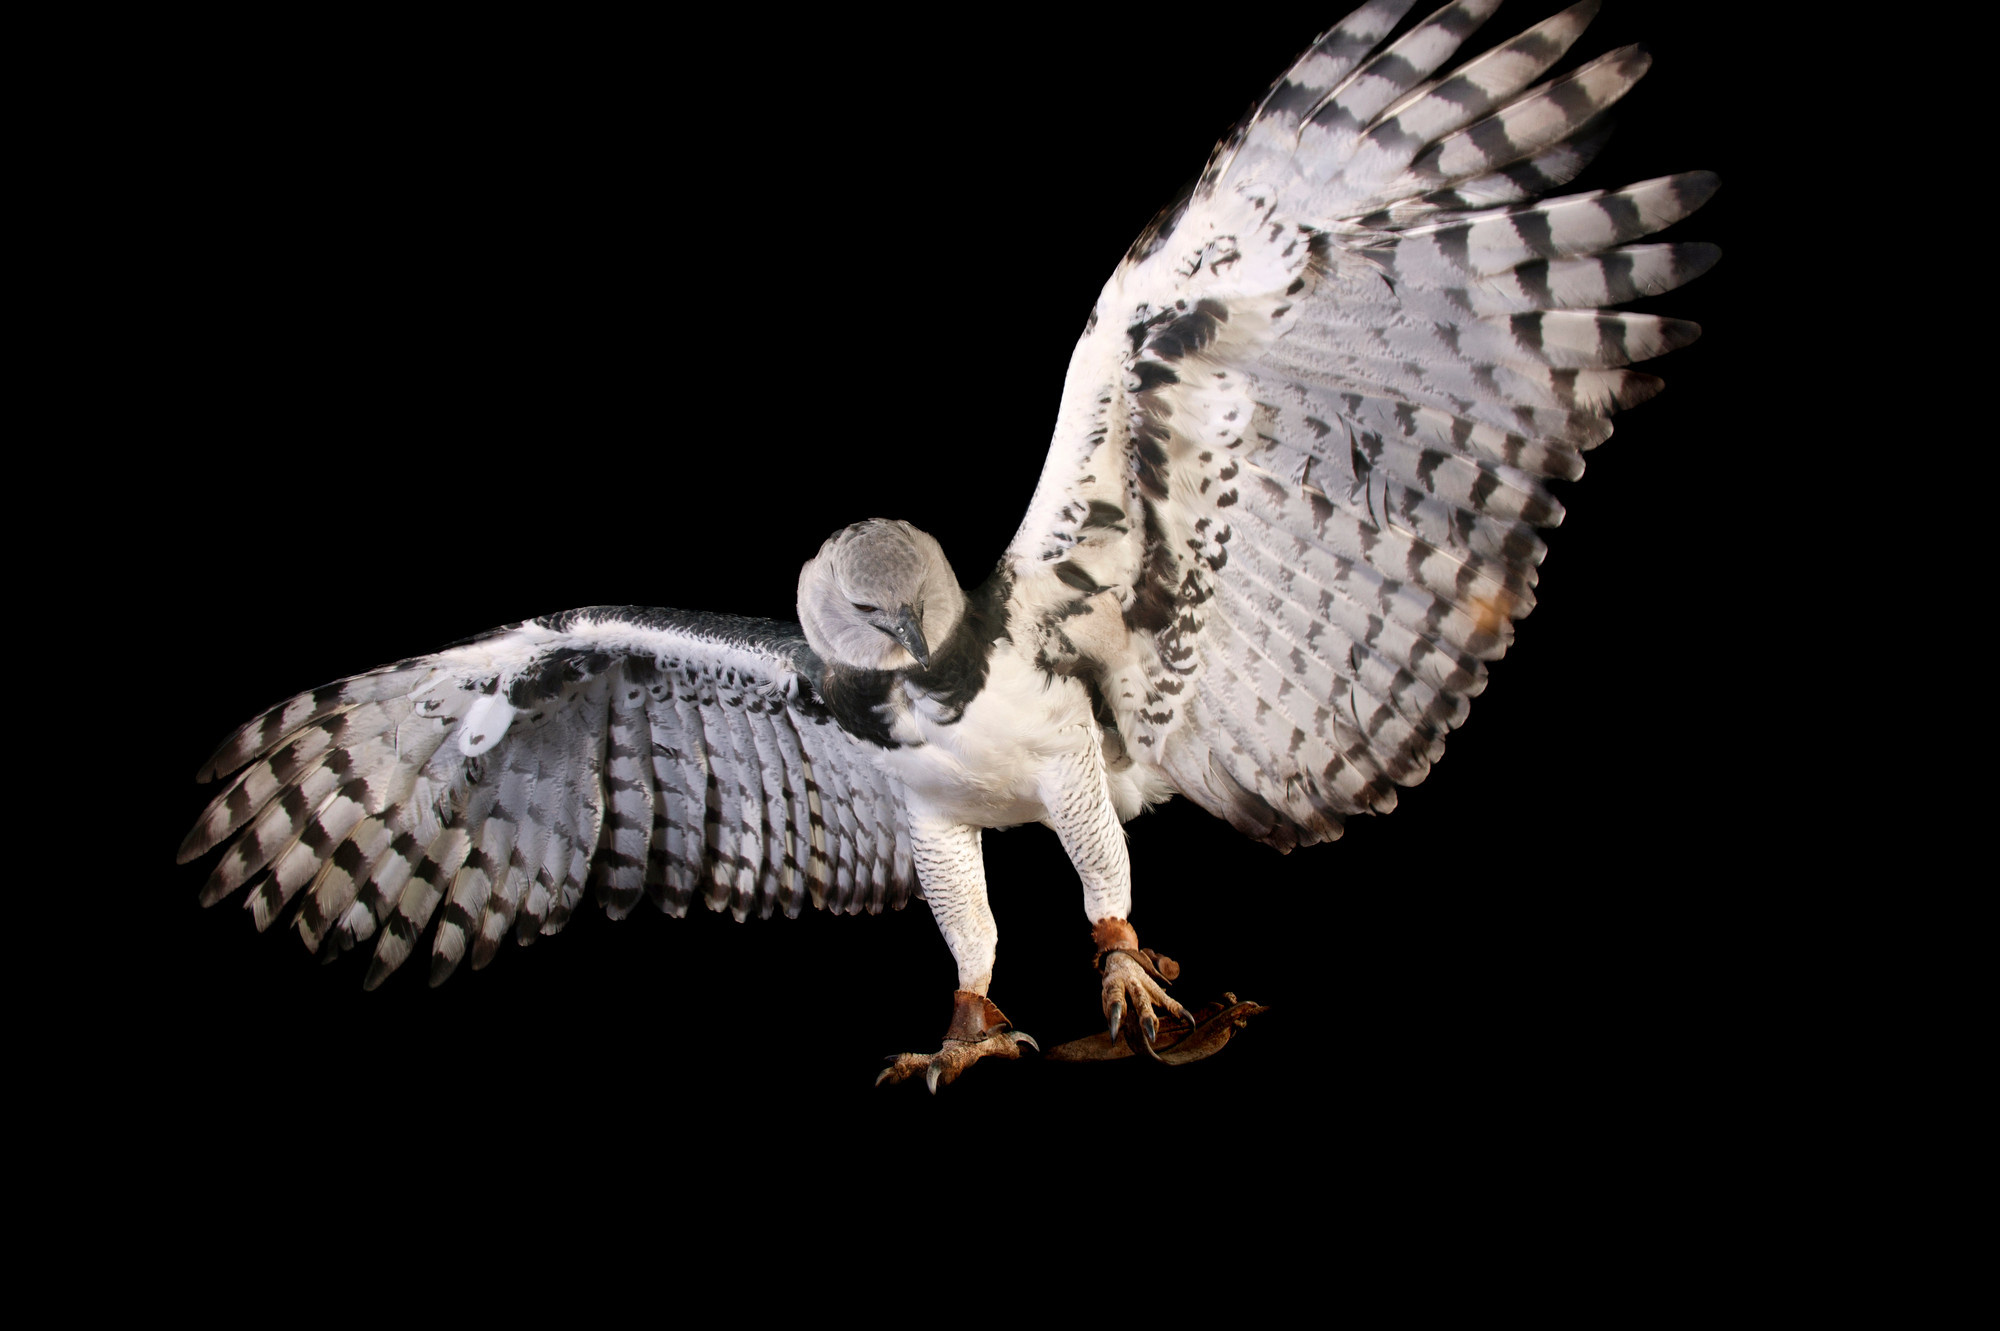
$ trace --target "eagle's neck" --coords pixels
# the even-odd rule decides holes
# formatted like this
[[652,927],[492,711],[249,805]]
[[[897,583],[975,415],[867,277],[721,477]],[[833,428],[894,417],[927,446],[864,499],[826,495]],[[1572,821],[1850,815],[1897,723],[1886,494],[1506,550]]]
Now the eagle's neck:
[[956,720],[985,683],[996,644],[1007,637],[1007,603],[1013,580],[1002,566],[970,594],[958,592],[949,630],[940,629],[940,645],[934,646],[929,667],[901,672],[910,685],[949,717],[946,724]]

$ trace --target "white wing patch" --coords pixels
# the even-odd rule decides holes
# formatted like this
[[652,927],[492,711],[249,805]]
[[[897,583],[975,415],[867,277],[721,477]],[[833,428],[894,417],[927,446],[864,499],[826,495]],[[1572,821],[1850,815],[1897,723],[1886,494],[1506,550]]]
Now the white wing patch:
[[465,757],[478,757],[488,752],[504,738],[516,712],[501,695],[495,694],[480,696],[468,710],[460,726],[457,746]]

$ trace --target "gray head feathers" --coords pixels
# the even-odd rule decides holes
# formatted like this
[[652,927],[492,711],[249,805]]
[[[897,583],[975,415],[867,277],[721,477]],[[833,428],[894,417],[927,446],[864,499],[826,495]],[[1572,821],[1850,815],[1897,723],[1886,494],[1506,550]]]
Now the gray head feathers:
[[964,611],[964,596],[937,540],[905,522],[875,518],[843,529],[825,542],[818,555],[801,569],[797,608],[809,644],[824,661],[855,668],[896,671],[928,664],[930,652],[942,644],[956,627]]

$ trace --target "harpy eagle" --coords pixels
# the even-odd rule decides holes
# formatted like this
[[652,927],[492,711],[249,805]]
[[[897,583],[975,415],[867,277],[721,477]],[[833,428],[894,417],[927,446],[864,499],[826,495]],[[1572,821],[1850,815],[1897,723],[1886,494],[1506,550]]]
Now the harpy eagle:
[[1408,6],[1366,6],[1323,37],[1221,145],[1189,195],[1144,233],[1099,297],[1073,358],[1047,464],[1019,533],[981,588],[962,593],[934,540],[896,522],[866,522],[834,536],[801,575],[798,625],[622,608],[578,611],[524,623],[301,696],[252,722],[222,747],[207,774],[241,771],[182,848],[190,858],[236,835],[204,895],[212,901],[246,884],[260,926],[290,907],[309,944],[374,942],[373,984],[426,944],[434,982],[505,940],[558,930],[590,883],[613,916],[647,896],[676,914],[695,896],[737,914],[900,905],[921,889],[960,968],[955,1016],[940,1053],[902,1059],[889,1075],[949,1080],[976,1057],[1017,1053],[1017,1036],[988,999],[995,939],[977,853],[980,828],[1041,821],[1055,828],[1078,871],[1100,956],[1106,1017],[1148,1038],[1180,1009],[1133,932],[1121,822],[1176,792],[1281,848],[1335,837],[1346,814],[1391,808],[1397,787],[1420,781],[1532,601],[1541,527],[1561,517],[1544,481],[1580,473],[1580,453],[1610,433],[1606,415],[1658,386],[1623,366],[1687,342],[1691,325],[1595,309],[1674,287],[1714,261],[1709,247],[1630,244],[1697,207],[1714,183],[1702,174],[1534,203],[1580,170],[1599,140],[1597,116],[1644,72],[1644,55],[1627,49],[1534,87],[1577,36],[1593,7],[1576,6],[1454,71],[1444,63],[1493,4],[1451,5],[1383,45]]

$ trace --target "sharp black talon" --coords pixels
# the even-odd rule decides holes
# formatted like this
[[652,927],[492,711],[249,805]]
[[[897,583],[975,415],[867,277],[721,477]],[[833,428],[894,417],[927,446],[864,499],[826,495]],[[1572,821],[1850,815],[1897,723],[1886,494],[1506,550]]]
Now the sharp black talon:
[[1157,1035],[1157,1022],[1150,1014],[1141,1019],[1141,1029],[1148,1044],[1152,1043]]
[[1030,1036],[1024,1032],[1014,1031],[1013,1036],[1018,1043],[1025,1044],[1032,1048],[1039,1054],[1041,1050],[1037,1042]]
[[1124,1004],[1122,998],[1114,1001],[1110,1016],[1108,1034],[1114,1041],[1118,1036],[1121,1030],[1124,1013]]
[[1165,1063],[1149,1038],[1139,1041],[1133,1042],[1144,1055],[1156,1063]]

